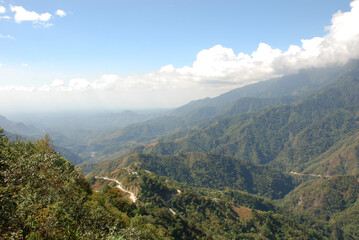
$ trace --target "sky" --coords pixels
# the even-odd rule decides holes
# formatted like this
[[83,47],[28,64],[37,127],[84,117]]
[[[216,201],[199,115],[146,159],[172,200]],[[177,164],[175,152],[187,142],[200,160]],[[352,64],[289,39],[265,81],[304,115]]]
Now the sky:
[[271,0],[245,1],[241,0],[65,0],[0,0],[0,114],[8,112],[20,112],[86,110],[148,109],[177,107],[197,99],[216,96],[232,89],[286,74],[294,73],[301,69],[344,64],[350,60],[359,58],[359,0]]

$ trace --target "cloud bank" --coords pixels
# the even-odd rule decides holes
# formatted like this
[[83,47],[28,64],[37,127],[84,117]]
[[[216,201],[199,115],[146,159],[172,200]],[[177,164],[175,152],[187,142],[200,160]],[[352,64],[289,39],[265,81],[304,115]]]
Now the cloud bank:
[[[185,95],[195,89],[203,92],[197,97],[204,97],[204,92],[212,96],[230,89],[261,81],[286,74],[294,73],[301,69],[326,67],[333,65],[341,65],[347,63],[350,59],[359,59],[359,0],[354,0],[350,5],[352,9],[348,12],[339,11],[332,16],[331,25],[326,27],[326,32],[324,36],[301,40],[301,45],[290,45],[286,51],[275,49],[265,43],[259,43],[257,50],[250,54],[243,53],[235,54],[231,48],[227,48],[221,45],[217,45],[199,52],[192,66],[185,66],[177,69],[172,65],[163,66],[160,70],[141,75],[134,75],[123,77],[113,74],[106,74],[91,82],[85,79],[72,79],[66,82],[62,80],[55,80],[50,84],[35,88],[30,88],[15,86],[0,86],[0,91],[54,92],[59,93],[69,93],[73,92],[95,94],[102,97],[116,95],[129,96],[129,93],[135,94],[150,95],[167,92],[176,93],[181,92]],[[28,12],[21,7],[12,7],[11,11],[16,11],[15,20],[19,22],[27,20],[34,21],[47,21],[51,18],[51,14],[45,13],[40,15],[33,12]],[[182,102],[177,100],[177,104],[182,104],[191,99],[182,97]],[[59,10],[55,13],[59,16],[66,15]]]

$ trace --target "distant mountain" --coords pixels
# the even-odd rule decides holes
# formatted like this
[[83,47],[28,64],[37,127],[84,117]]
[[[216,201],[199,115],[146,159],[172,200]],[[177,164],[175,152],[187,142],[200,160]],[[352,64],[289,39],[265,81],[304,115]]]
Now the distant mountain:
[[5,117],[1,115],[0,116],[0,128],[6,129],[6,131],[15,134],[23,135],[28,137],[36,135],[38,135],[41,131],[35,127],[31,125],[27,125],[23,123],[19,122],[14,122],[9,120]]
[[260,82],[235,89],[214,98],[208,98],[194,101],[175,110],[175,113],[181,114],[205,107],[209,107],[224,108],[241,98],[251,97],[252,98],[276,98],[284,96],[306,96],[314,92],[320,88],[326,85],[335,83],[337,78],[344,73],[349,72],[356,71],[359,61],[353,61],[344,66],[321,69],[312,69],[302,70],[298,73],[289,75]]
[[132,111],[126,110],[117,112],[107,111],[64,112],[36,113],[24,113],[10,114],[11,118],[33,125],[40,129],[51,130],[63,130],[77,128],[87,129],[92,128],[100,129],[103,131],[107,129],[120,128],[136,122],[143,121],[161,116],[168,111],[166,110],[154,110]]
[[234,116],[241,113],[246,113],[255,112],[267,107],[271,107],[283,104],[289,104],[303,97],[308,96],[324,86],[330,85],[334,86],[340,82],[345,76],[359,76],[358,70],[359,62],[354,61],[344,66],[327,69],[317,69],[303,70],[299,73],[265,81],[254,84],[233,90],[217,97],[194,101],[169,113],[165,116],[147,121],[134,124],[104,136],[100,136],[92,141],[87,151],[99,152],[97,160],[102,160],[112,158],[123,154],[128,149],[137,145],[145,143],[149,143],[157,139],[180,131],[196,129],[209,125],[222,118]]
[[314,171],[323,174],[358,172],[358,158],[355,140],[359,129],[358,119],[359,113],[359,77],[354,77],[350,75],[343,75],[339,80],[339,85],[326,88],[296,103],[265,109],[256,113],[241,114],[233,117],[222,119],[207,127],[192,131],[167,137],[159,141],[141,148],[137,146],[136,151],[157,155],[171,155],[186,152],[208,152],[228,155],[258,164],[269,164],[287,170],[305,171],[310,169],[314,170],[313,164],[320,162],[324,164],[328,163],[321,155],[328,151],[335,155],[334,149],[340,149],[344,152],[344,145],[355,152],[345,154],[352,156],[353,163],[342,157],[339,165],[316,166]]
[[[3,128],[6,135],[12,140],[25,140],[23,141],[34,139],[35,137],[39,137],[45,134],[40,130],[31,125],[26,125],[23,123],[16,123],[9,120],[3,116],[0,115],[0,128]],[[56,145],[55,150],[62,156],[72,163],[77,165],[83,162],[85,160],[82,158],[77,154],[73,152],[66,148]]]
[[[24,114],[20,113],[11,115],[14,119],[20,119],[27,123],[35,125],[37,129],[41,129],[41,133],[35,136],[40,138],[42,135],[49,134],[54,143],[58,148],[63,147],[69,150],[74,154],[81,155],[82,159],[87,160],[93,156],[93,150],[89,147],[89,143],[100,136],[134,123],[158,117],[164,114],[168,110],[148,110],[144,111],[139,111],[103,112],[69,112]],[[72,156],[70,159],[74,159]],[[71,156],[67,154],[68,157]]]

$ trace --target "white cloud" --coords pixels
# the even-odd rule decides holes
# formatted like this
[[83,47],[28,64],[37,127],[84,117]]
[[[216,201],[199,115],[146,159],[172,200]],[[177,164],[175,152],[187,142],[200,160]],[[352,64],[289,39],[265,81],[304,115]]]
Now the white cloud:
[[56,12],[56,16],[57,15],[61,17],[63,17],[67,15],[66,12],[60,9],[59,8]]
[[22,67],[26,67],[25,68],[29,66],[27,63],[23,63],[22,66]]
[[[4,6],[0,6],[0,14],[4,14],[6,12],[6,8]],[[0,16],[0,19],[10,19],[10,16]]]
[[117,103],[122,106],[131,103],[140,105],[139,101],[143,101],[142,105],[155,104],[177,104],[184,104],[195,96],[199,98],[207,96],[213,96],[231,89],[285,74],[294,73],[301,69],[344,64],[350,60],[359,58],[359,0],[351,2],[351,10],[347,12],[338,12],[333,15],[330,26],[326,27],[327,32],[324,36],[301,40],[301,45],[290,45],[286,51],[275,49],[265,43],[259,43],[257,50],[250,54],[244,53],[235,53],[232,49],[217,45],[199,52],[192,66],[177,68],[170,64],[163,67],[160,70],[141,75],[134,75],[123,77],[113,74],[104,74],[94,81],[89,81],[85,79],[72,79],[67,82],[60,80],[56,80],[51,84],[36,88],[30,88],[11,86],[0,86],[0,91],[21,91],[46,93],[49,97],[55,94],[79,94],[92,104],[96,104],[94,99],[99,99],[107,104]]
[[24,21],[41,22],[46,22],[50,20],[52,16],[51,14],[47,12],[45,13],[39,14],[34,11],[28,11],[24,8],[21,6],[11,6],[10,8],[12,12],[15,12],[15,21],[18,23],[20,23]]
[[84,91],[88,90],[92,88],[91,84],[85,79],[80,78],[78,79],[71,79],[69,83],[69,89],[71,90],[80,91]]
[[0,38],[4,39],[8,39],[15,40],[15,38],[13,36],[9,35],[4,35],[0,34]]
[[55,79],[51,85],[52,87],[59,88],[63,87],[65,85],[64,81],[57,79]]
[[0,6],[0,14],[2,14],[6,12],[6,8],[2,6]]

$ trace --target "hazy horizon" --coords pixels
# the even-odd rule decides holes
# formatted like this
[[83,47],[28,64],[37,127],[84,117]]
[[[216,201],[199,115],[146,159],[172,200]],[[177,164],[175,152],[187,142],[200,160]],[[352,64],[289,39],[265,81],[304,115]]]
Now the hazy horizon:
[[359,57],[359,0],[349,1],[282,1],[247,3],[235,1],[222,2],[216,1],[201,1],[194,3],[190,1],[115,1],[93,1],[89,3],[66,1],[44,2],[39,0],[27,2],[4,0],[0,2],[0,102],[1,114],[21,112],[84,111],[118,111],[122,109],[151,109],[176,108],[194,100],[217,96],[230,90],[253,83],[296,72],[303,69],[341,65]]

